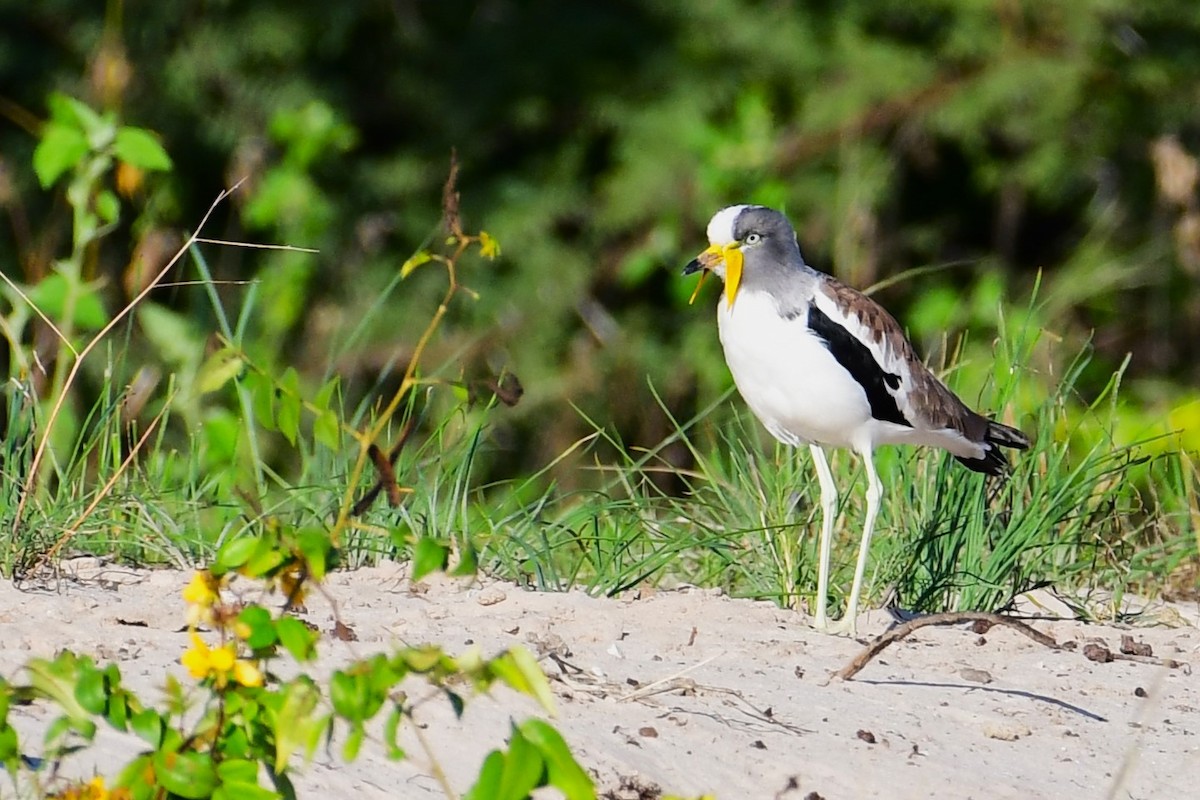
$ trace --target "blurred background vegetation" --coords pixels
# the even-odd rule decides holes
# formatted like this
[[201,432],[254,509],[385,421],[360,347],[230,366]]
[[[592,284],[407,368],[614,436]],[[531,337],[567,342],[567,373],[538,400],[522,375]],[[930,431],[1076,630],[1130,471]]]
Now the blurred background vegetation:
[[[972,404],[987,396],[996,333],[1006,313],[1047,332],[1025,364],[1021,393],[1003,413],[1019,425],[1083,349],[1094,352],[1071,392],[1082,409],[1098,398],[1128,358],[1111,435],[1117,443],[1143,442],[1146,455],[1177,454],[1167,532],[1185,540],[1196,525],[1194,454],[1200,447],[1200,5],[1191,0],[850,0],[846,2],[602,0],[371,0],[340,4],[302,0],[207,0],[164,3],[0,0],[0,270],[26,289],[40,285],[72,246],[72,215],[62,193],[40,187],[32,163],[56,92],[157,134],[174,164],[158,173],[120,165],[110,180],[126,211],[82,256],[82,277],[109,314],[129,301],[172,255],[223,188],[245,181],[205,230],[208,237],[316,247],[318,255],[212,247],[204,251],[223,303],[234,308],[258,292],[240,339],[255,363],[277,375],[290,365],[312,390],[334,375],[351,404],[395,381],[444,286],[439,272],[419,271],[397,291],[399,265],[439,236],[440,194],[453,148],[459,153],[463,218],[500,241],[503,255],[463,276],[479,298],[454,308],[432,358],[449,378],[481,379],[512,371],[526,388],[520,404],[491,415],[487,450],[472,468],[482,484],[544,469],[565,489],[587,483],[588,473],[554,461],[599,425],[630,448],[659,446],[683,420],[715,401],[730,385],[715,333],[712,288],[691,308],[679,268],[705,245],[704,226],[716,208],[747,200],[781,207],[794,220],[808,261],[861,288],[874,286],[934,366],[956,365],[952,383]],[[214,310],[186,259],[151,296],[154,311],[124,333],[126,384],[139,369],[180,380],[213,350]],[[165,435],[187,450],[189,435],[237,424],[230,395],[184,395]],[[9,375],[19,372],[11,348],[33,348],[45,369],[55,340],[33,320],[10,340]],[[106,380],[99,361],[80,387],[79,417]],[[687,470],[694,456],[679,442],[661,447],[663,461]],[[728,402],[710,420],[719,429],[732,411]],[[1158,502],[1151,472],[1142,475],[1150,502]],[[664,472],[661,489],[680,490]]]

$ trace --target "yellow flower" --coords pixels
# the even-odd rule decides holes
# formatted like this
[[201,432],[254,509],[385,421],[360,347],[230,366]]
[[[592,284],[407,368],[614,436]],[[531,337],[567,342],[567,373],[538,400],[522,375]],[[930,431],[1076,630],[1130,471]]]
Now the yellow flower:
[[480,251],[481,255],[490,260],[493,260],[501,254],[501,248],[499,242],[486,231],[481,231],[479,237]]
[[71,786],[59,793],[48,796],[54,800],[127,800],[130,796],[128,789],[120,788],[109,791],[105,786],[105,781],[103,777],[97,776],[88,782]]
[[182,592],[182,597],[188,605],[187,620],[189,627],[195,627],[201,623],[213,624],[214,619],[213,606],[220,600],[219,591],[223,581],[217,578],[209,570],[200,570],[195,573],[192,579]]
[[[207,570],[200,570],[195,573],[192,579],[182,592],[182,597],[189,606],[189,624],[194,626],[199,619],[210,621],[212,616],[211,609],[219,599],[219,591],[221,582]],[[198,618],[194,622],[193,617]]]
[[239,659],[234,663],[233,674],[234,680],[241,685],[249,687],[261,687],[264,681],[263,676],[258,667],[248,660]]
[[232,677],[233,681],[244,686],[263,686],[263,677],[260,671],[251,661],[236,658],[236,647],[232,642],[217,648],[210,648],[197,633],[191,632],[192,647],[182,655],[181,663],[196,680],[212,678],[217,688],[223,688]]
[[182,596],[186,603],[211,607],[218,598],[219,583],[209,570],[201,570],[196,572],[190,582],[183,591]]

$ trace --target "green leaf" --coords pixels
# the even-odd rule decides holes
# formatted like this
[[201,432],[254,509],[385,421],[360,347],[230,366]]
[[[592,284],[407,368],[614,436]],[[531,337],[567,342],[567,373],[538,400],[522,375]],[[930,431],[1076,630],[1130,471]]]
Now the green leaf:
[[185,315],[158,304],[150,302],[142,302],[137,308],[138,321],[145,335],[153,344],[162,358],[176,365],[194,365],[199,363],[205,348],[205,337]]
[[264,539],[249,560],[243,566],[241,571],[249,577],[261,577],[269,575],[287,560],[288,555],[279,548],[277,541]]
[[246,759],[228,759],[217,766],[217,774],[223,784],[235,781],[257,783],[258,769],[257,762]]
[[401,268],[400,274],[402,279],[406,278],[420,266],[432,260],[432,256],[427,252],[423,250],[418,251],[404,262]]
[[542,778],[546,771],[546,767],[537,748],[530,743],[515,725],[510,736],[509,751],[505,755],[504,768],[496,800],[525,800],[533,789],[543,784]]
[[161,752],[154,753],[153,762],[157,779],[163,787],[174,794],[184,798],[193,798],[197,800],[210,797],[217,785],[217,775],[210,755],[193,752]]
[[112,137],[113,119],[109,114],[102,115],[80,100],[60,92],[54,92],[48,97],[47,104],[53,122],[78,130],[91,140],[96,148],[107,146],[108,140]]
[[18,758],[20,754],[20,748],[19,737],[16,730],[10,725],[5,724],[0,727],[0,764],[6,764]]
[[88,712],[79,702],[75,695],[74,688],[80,672],[95,669],[90,658],[77,656],[68,650],[51,661],[39,658],[30,659],[24,667],[29,674],[31,684],[40,695],[52,699],[69,718],[68,722],[80,724],[88,720]]
[[204,462],[207,467],[221,467],[234,463],[236,458],[239,439],[245,428],[240,416],[227,409],[221,408],[212,408],[202,423],[202,441],[205,447]]
[[497,677],[513,689],[536,699],[548,713],[555,714],[555,708],[553,695],[545,675],[532,654],[524,647],[514,646],[488,664]]
[[[129,705],[129,698],[126,692],[117,690],[110,693],[106,709],[105,718],[114,729],[122,731],[127,730],[130,710]],[[115,685],[115,682],[110,682],[110,685]]]
[[448,574],[454,577],[470,577],[475,575],[478,571],[478,565],[477,552],[472,541],[467,537],[459,549],[459,562]]
[[162,741],[165,722],[155,709],[145,709],[134,715],[131,720],[131,727],[134,733],[153,748],[158,748]]
[[75,696],[81,707],[91,714],[99,715],[104,712],[108,699],[103,672],[95,668],[82,670],[74,687]]
[[164,171],[172,169],[172,161],[153,133],[143,128],[126,126],[118,129],[116,133],[113,153],[121,160],[135,167],[149,171]]
[[294,447],[299,432],[302,404],[300,395],[299,378],[297,371],[292,367],[288,367],[285,371],[279,382],[278,406],[275,420],[279,430]]
[[403,713],[401,707],[397,705],[392,708],[385,721],[383,735],[383,739],[386,746],[387,757],[391,760],[399,761],[406,757],[406,753],[398,744],[398,734],[400,725],[403,720]]
[[327,448],[336,452],[341,448],[341,427],[339,417],[331,410],[326,410],[318,415],[314,421],[313,434],[315,440]]
[[88,143],[82,131],[76,128],[50,122],[43,129],[42,137],[34,151],[33,160],[34,171],[42,188],[49,188],[64,173],[80,164],[89,152]]
[[105,224],[112,224],[118,220],[120,213],[120,201],[114,193],[108,190],[103,190],[96,195],[94,205],[96,213]]
[[559,789],[570,800],[595,800],[596,796],[594,784],[583,768],[578,764],[562,736],[554,727],[539,719],[529,719],[520,724],[519,729],[525,739],[537,748],[547,768],[549,785]]
[[330,540],[329,534],[326,530],[317,528],[309,528],[297,532],[297,546],[307,562],[309,567],[310,578],[315,581],[321,581],[326,574],[331,556],[337,558]]
[[343,758],[347,761],[351,761],[355,760],[357,756],[365,737],[365,731],[362,725],[358,724],[353,727],[347,737],[342,750]]
[[335,712],[340,716],[352,722],[360,722],[363,716],[361,711],[363,700],[362,694],[366,683],[358,676],[340,670],[334,672],[330,680],[330,700]]
[[314,398],[313,403],[315,407],[322,411],[328,410],[333,396],[338,387],[340,382],[338,377],[334,376],[325,383],[319,390]]
[[245,361],[240,352],[233,348],[223,347],[212,354],[204,361],[196,377],[196,392],[201,395],[216,391],[232,380],[240,376],[245,366]]
[[226,781],[213,792],[212,800],[274,800],[285,797],[278,792],[262,787],[255,781]]
[[476,782],[463,797],[463,800],[491,800],[498,797],[504,770],[505,760],[504,754],[497,750],[493,750],[485,759]]
[[319,410],[313,425],[313,433],[315,441],[336,452],[341,446],[340,418],[330,407],[335,392],[339,385],[339,379],[335,376],[326,382],[317,393],[313,401],[315,407]]
[[424,673],[432,670],[447,656],[442,649],[434,645],[424,645],[419,647],[408,647],[399,653],[400,659],[407,669],[419,673]]
[[388,659],[381,655],[377,655],[369,661],[357,663],[347,670],[335,673],[330,684],[330,697],[335,711],[349,722],[358,726],[370,719],[380,710],[387,699],[390,687],[394,685],[394,681],[386,680],[378,687],[373,685],[372,672],[386,668]]
[[252,556],[262,541],[261,537],[253,536],[243,536],[228,541],[221,547],[211,568],[214,575],[219,576],[243,566]]
[[456,718],[460,720],[465,710],[465,702],[460,694],[448,688],[444,690]]
[[71,278],[56,269],[49,274],[28,292],[28,297],[32,303],[51,319],[63,323],[69,293],[74,285],[74,311],[72,323],[75,327],[86,330],[93,330],[101,328],[109,321],[109,317],[93,285],[77,283],[77,279]]
[[253,650],[260,650],[274,645],[278,640],[276,627],[269,611],[261,605],[247,605],[238,615],[237,620],[247,626],[250,631],[244,642]]
[[330,718],[326,716],[314,717],[313,713],[320,700],[320,693],[311,680],[303,676],[292,681],[284,690],[283,702],[272,718],[275,742],[275,767],[277,771],[285,769],[293,754],[303,747],[307,759],[311,758],[323,731],[327,728]]
[[242,377],[242,383],[250,393],[253,413],[257,423],[267,430],[277,430],[274,419],[275,395],[275,387],[268,376],[258,370],[250,370]]
[[162,793],[154,791],[157,787],[150,786],[145,779],[148,772],[152,775],[152,766],[153,758],[152,754],[146,754],[135,758],[128,762],[116,777],[115,785],[129,788],[134,800],[147,800]]
[[305,662],[313,659],[316,655],[315,646],[317,638],[317,634],[309,629],[304,623],[294,617],[284,616],[277,621],[276,628],[280,642],[297,661]]
[[433,572],[444,570],[448,562],[449,554],[449,547],[429,537],[421,537],[413,547],[412,560],[412,580],[416,581]]

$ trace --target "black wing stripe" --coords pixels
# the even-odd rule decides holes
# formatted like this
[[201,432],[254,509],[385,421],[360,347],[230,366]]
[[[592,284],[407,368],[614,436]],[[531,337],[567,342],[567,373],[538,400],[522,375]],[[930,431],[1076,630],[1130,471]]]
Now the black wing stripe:
[[892,389],[898,389],[901,382],[900,376],[886,371],[878,364],[868,347],[843,327],[835,323],[813,303],[808,307],[808,327],[820,338],[833,356],[863,388],[869,403],[872,415],[875,419],[912,427],[899,408],[895,398],[888,390],[889,385]]

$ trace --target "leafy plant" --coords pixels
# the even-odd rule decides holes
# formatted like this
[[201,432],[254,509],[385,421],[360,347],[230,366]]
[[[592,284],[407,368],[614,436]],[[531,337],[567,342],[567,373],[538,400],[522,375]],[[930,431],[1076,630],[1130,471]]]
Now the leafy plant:
[[[58,762],[92,743],[99,723],[137,735],[147,749],[120,768],[110,790],[102,778],[59,790],[54,797],[155,798],[289,798],[297,795],[290,777],[294,754],[310,759],[320,743],[339,736],[343,758],[355,760],[370,721],[383,716],[383,740],[389,759],[407,758],[397,739],[403,726],[412,724],[415,705],[399,687],[413,677],[437,689],[461,716],[465,691],[478,694],[499,683],[534,698],[551,714],[554,702],[547,682],[534,657],[518,646],[490,659],[473,650],[455,657],[432,645],[401,648],[392,653],[366,657],[335,671],[325,684],[305,672],[317,656],[318,635],[292,616],[270,612],[263,604],[233,602],[224,595],[233,569],[248,577],[285,586],[289,601],[300,602],[306,581],[319,581],[323,574],[277,573],[277,564],[287,558],[286,540],[245,538],[224,547],[211,570],[197,572],[183,594],[187,603],[192,645],[180,660],[197,683],[191,690],[169,679],[162,708],[146,702],[125,687],[117,665],[97,666],[90,658],[65,651],[53,659],[33,659],[24,666],[30,682],[19,685],[0,680],[0,759],[15,782],[38,786],[37,776],[26,767],[21,740],[7,719],[13,700],[52,702],[61,714],[47,729],[42,760]],[[489,755],[470,797],[524,798],[537,786],[555,786],[571,800],[595,798],[594,788],[558,733],[545,722],[530,719],[514,726],[507,752]],[[279,659],[294,661],[298,671],[277,666]],[[201,623],[213,631],[206,636],[196,630]],[[260,783],[260,772],[269,777],[270,786]],[[283,671],[295,674],[286,680],[277,676]],[[309,535],[309,546],[322,537]],[[196,704],[201,715],[188,713]]]
[[[25,663],[26,683],[0,681],[0,758],[18,788],[70,798],[295,798],[291,775],[294,755],[311,758],[320,742],[339,738],[344,759],[356,759],[371,722],[382,717],[383,739],[389,758],[406,758],[397,736],[412,718],[416,706],[399,686],[415,678],[432,686],[461,714],[468,695],[502,684],[535,698],[550,713],[554,699],[534,657],[519,647],[487,659],[475,649],[454,657],[435,645],[414,646],[362,658],[319,682],[310,674],[320,637],[288,612],[341,561],[346,536],[380,490],[396,505],[405,496],[392,467],[408,433],[384,455],[378,444],[399,412],[411,412],[424,352],[459,291],[458,264],[473,249],[492,259],[499,247],[489,234],[466,234],[459,219],[455,165],[445,189],[446,251],[423,250],[401,268],[402,279],[424,263],[442,266],[449,286],[411,357],[401,384],[363,427],[344,421],[335,406],[338,381],[326,381],[309,400],[294,368],[275,375],[242,350],[239,335],[221,316],[226,342],[203,361],[196,358],[197,339],[173,312],[149,304],[138,308],[144,330],[177,358],[182,414],[199,418],[194,398],[232,388],[250,426],[245,453],[213,466],[227,477],[224,491],[240,491],[251,512],[238,530],[228,531],[208,568],[197,572],[184,590],[191,647],[179,659],[197,685],[191,690],[168,678],[165,703],[155,706],[126,688],[116,664],[102,665],[69,651]],[[240,464],[248,461],[259,487],[267,470],[255,441],[275,433],[291,447],[342,453],[344,437],[358,440],[358,459],[347,480],[332,525],[327,514],[315,515],[307,526],[294,523],[304,512],[264,510],[256,493],[241,486]],[[555,786],[573,800],[595,798],[594,788],[560,736],[548,723],[531,720],[515,724],[508,749],[494,753],[486,762],[473,796],[525,797],[538,786]],[[140,737],[146,749],[117,770],[111,786],[104,778],[62,786],[43,785],[7,715],[13,701],[49,701],[61,714],[47,729],[42,759],[57,762],[92,744],[100,722]],[[93,516],[111,513],[104,502],[169,409],[170,403],[130,448],[108,400],[97,429],[112,428],[111,477],[47,549],[30,554],[20,568],[28,574],[58,555]],[[415,578],[449,566],[450,550],[442,541],[408,530],[393,535],[395,547],[411,553]],[[50,152],[39,156],[39,171],[51,180],[65,170],[74,139],[64,129],[49,135]],[[235,573],[285,598],[281,610],[231,597],[228,586]],[[149,286],[78,351],[59,398],[97,342],[142,301]],[[112,151],[122,153],[153,138],[116,129]],[[459,547],[458,574],[474,574],[470,542]],[[90,154],[92,176],[111,155],[103,141]],[[84,127],[105,121],[83,116],[82,105],[64,102]],[[360,499],[369,464],[378,476],[377,487]],[[28,304],[44,312],[54,298],[44,290]],[[109,213],[85,209],[78,217],[87,224]],[[76,235],[93,238],[101,229],[82,224]],[[214,428],[205,444],[209,451],[217,449]],[[235,440],[227,449],[236,453],[243,443]],[[282,659],[293,663],[286,671],[276,664]],[[15,508],[19,522],[25,498]],[[79,442],[84,453],[96,446]]]

